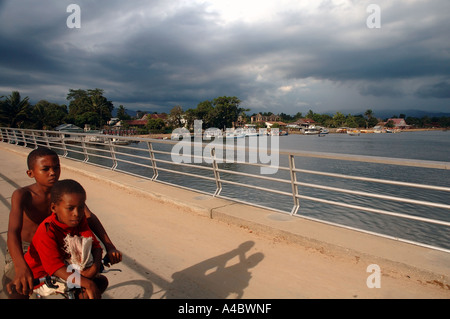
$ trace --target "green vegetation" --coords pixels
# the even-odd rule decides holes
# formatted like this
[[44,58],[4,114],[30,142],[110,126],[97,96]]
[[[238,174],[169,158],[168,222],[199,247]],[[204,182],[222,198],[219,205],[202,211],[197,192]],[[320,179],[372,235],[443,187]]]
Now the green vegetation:
[[85,124],[89,124],[94,127],[101,127],[107,123],[111,119],[112,113],[114,107],[111,101],[108,101],[103,95],[103,90],[97,88],[93,90],[74,90],[70,89],[66,99],[70,101],[68,115],[66,119],[69,123],[72,123],[82,128]]
[[[76,90],[70,89],[67,98],[69,105],[61,105],[44,100],[39,101],[36,105],[30,105],[28,97],[22,98],[18,91],[14,91],[8,96],[0,96],[0,126],[36,129],[52,129],[61,124],[68,123],[83,127],[87,124],[94,128],[101,128],[110,120],[114,106],[104,95],[104,90],[96,88],[85,90],[80,89]],[[139,129],[149,132],[161,132],[184,125],[192,128],[194,120],[199,119],[203,121],[203,128],[215,127],[220,128],[232,127],[240,119],[244,123],[251,123],[250,117],[258,114],[247,115],[250,110],[240,107],[241,101],[236,97],[223,96],[210,100],[206,100],[199,103],[196,108],[190,108],[184,112],[180,105],[173,107],[166,120],[159,118],[149,118],[144,128]],[[318,125],[330,128],[344,127],[360,127],[370,128],[376,126],[380,120],[375,115],[373,110],[369,109],[360,115],[354,115],[337,112],[333,115],[316,113],[311,110],[304,116],[300,111],[293,116],[282,113],[278,114],[279,121],[286,123],[291,123],[303,118],[311,119]],[[450,127],[450,117],[407,117],[401,113],[398,118],[404,118],[407,124],[417,128],[430,127]],[[127,121],[133,119],[127,114],[124,106],[120,105],[117,112],[119,120]],[[140,119],[145,113],[138,110],[136,118]],[[270,112],[265,112],[260,115],[268,117],[274,114]]]
[[185,113],[185,117],[188,127],[193,126],[194,119],[201,119],[203,122],[203,128],[217,127],[221,129],[233,127],[233,125],[237,120],[240,115],[249,110],[240,107],[239,105],[241,102],[237,97],[233,96],[233,97],[224,96],[216,98],[211,101],[207,100],[199,103],[196,109],[188,109]]

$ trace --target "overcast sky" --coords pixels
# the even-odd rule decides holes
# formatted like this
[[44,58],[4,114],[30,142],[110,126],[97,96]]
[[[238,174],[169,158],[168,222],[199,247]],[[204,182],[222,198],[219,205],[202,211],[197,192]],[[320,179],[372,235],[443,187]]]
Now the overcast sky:
[[[66,105],[69,89],[101,88],[116,107],[123,104],[127,109],[166,112],[178,104],[185,110],[196,107],[199,102],[221,96],[237,96],[251,112],[295,113],[313,111],[319,113],[331,112],[360,113],[370,108],[377,116],[377,110],[417,109],[450,113],[450,0],[374,0],[360,1],[330,0],[221,0],[217,1],[145,0],[69,0],[9,0],[0,2],[0,95],[8,95],[15,89],[35,103],[42,99]],[[73,12],[66,12],[70,3],[78,4],[81,11],[81,28],[68,28],[66,21]],[[368,10],[369,4],[375,4],[380,8],[379,21],[375,10]],[[369,28],[368,22],[380,22],[379,28]]]

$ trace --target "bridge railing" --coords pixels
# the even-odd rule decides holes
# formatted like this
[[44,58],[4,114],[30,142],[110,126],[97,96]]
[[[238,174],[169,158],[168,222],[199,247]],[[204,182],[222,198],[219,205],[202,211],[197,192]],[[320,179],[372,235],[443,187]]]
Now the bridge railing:
[[[368,200],[379,200],[426,207],[431,209],[450,210],[450,204],[435,200],[430,195],[430,201],[343,187],[344,182],[337,187],[303,180],[305,175],[381,185],[389,185],[411,189],[433,191],[446,194],[450,191],[450,187],[377,178],[308,169],[297,167],[298,159],[331,160],[349,163],[355,162],[373,164],[432,169],[446,171],[450,168],[450,162],[405,159],[315,152],[280,150],[275,148],[265,147],[266,160],[251,155],[262,151],[258,148],[242,146],[237,143],[206,143],[201,139],[186,137],[182,141],[155,139],[131,136],[122,136],[86,133],[47,131],[10,128],[0,128],[2,141],[32,148],[46,146],[59,152],[60,156],[72,159],[149,179],[154,181],[191,189],[189,180],[198,179],[214,185],[210,190],[197,190],[204,193],[270,209],[295,216],[303,217],[301,203],[307,201],[344,208],[447,227],[450,227],[450,221],[391,210],[367,205]],[[275,199],[286,204],[290,197],[291,204],[289,210],[270,207],[248,197],[244,199],[231,195],[222,195],[223,187],[242,188],[261,194],[273,194],[285,199]],[[323,197],[314,193],[328,192],[341,193],[343,197],[352,196],[352,200],[340,201]],[[167,181],[160,177],[163,172],[183,177],[184,184],[173,181]],[[450,252],[450,250],[422,243],[417,244]],[[277,160],[269,164],[266,156],[279,156]],[[261,174],[262,170],[275,170],[278,174]],[[405,241],[410,241],[374,232],[378,235]],[[313,189],[313,194],[309,195],[304,193],[304,189]],[[228,150],[234,151],[233,156],[229,156]],[[243,156],[235,155],[242,150]],[[358,202],[358,198],[367,198],[363,201]],[[129,169],[134,166],[141,169]],[[246,160],[250,158],[258,160]]]

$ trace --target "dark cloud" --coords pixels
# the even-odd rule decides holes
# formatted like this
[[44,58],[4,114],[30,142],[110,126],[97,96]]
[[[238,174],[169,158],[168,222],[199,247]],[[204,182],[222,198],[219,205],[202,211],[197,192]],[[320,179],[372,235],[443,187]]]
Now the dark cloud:
[[428,98],[449,99],[450,97],[450,83],[447,81],[443,82],[440,82],[435,84],[425,85],[422,86],[417,89],[415,93],[420,98]]
[[369,95],[377,97],[400,97],[404,95],[404,93],[397,88],[391,84],[365,84],[367,85],[362,85],[359,90],[359,93],[364,96],[369,96]]
[[0,2],[0,94],[9,94],[8,90],[16,89],[36,100],[58,98],[58,103],[65,103],[65,97],[71,88],[103,88],[108,98],[129,108],[149,108],[160,111],[167,111],[178,103],[185,108],[194,107],[201,101],[224,95],[236,95],[253,111],[276,111],[294,114],[314,107],[317,112],[345,107],[359,110],[362,101],[368,101],[372,105],[404,107],[422,106],[424,97],[440,97],[434,106],[438,110],[447,107],[450,67],[448,33],[450,25],[447,15],[450,4],[444,0],[430,2],[380,1],[382,25],[380,29],[368,29],[366,24],[368,0],[364,2],[322,1],[319,5],[306,1],[283,1],[281,6],[259,18],[255,14],[265,1],[247,13],[254,19],[236,19],[229,22],[219,9],[211,9],[208,1],[89,1],[83,0],[77,1],[81,8],[81,29],[69,29],[66,25],[66,7],[74,1],[36,1],[15,0]]

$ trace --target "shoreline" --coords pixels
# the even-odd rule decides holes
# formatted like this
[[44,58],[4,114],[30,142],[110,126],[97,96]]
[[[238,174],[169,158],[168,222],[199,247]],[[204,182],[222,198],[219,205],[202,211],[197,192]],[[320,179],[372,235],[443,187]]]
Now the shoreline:
[[[170,139],[172,133],[149,133],[151,134],[147,134],[133,135],[136,137],[147,138],[158,139],[162,139],[166,138]],[[400,129],[398,133],[411,132],[435,131],[447,131],[447,129],[445,128],[416,128],[412,129]],[[354,128],[362,133],[360,134],[370,134],[374,133],[372,129],[359,128]],[[337,128],[332,128],[328,130],[330,134],[345,134],[343,133],[338,133],[336,132]],[[295,131],[289,130],[288,134],[304,135],[299,131]],[[386,133],[381,133],[384,134]]]

